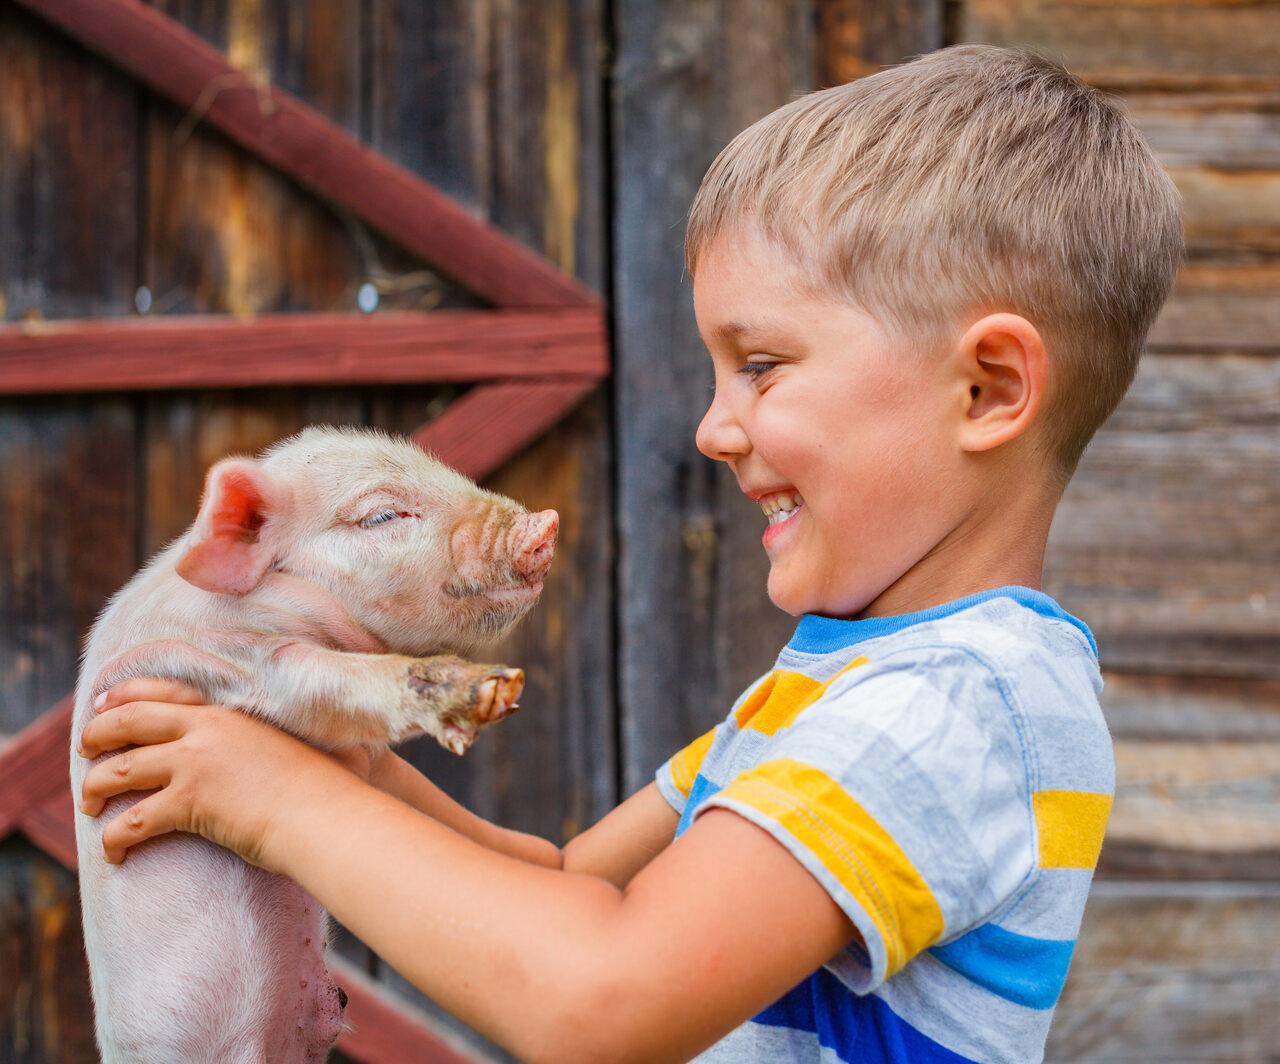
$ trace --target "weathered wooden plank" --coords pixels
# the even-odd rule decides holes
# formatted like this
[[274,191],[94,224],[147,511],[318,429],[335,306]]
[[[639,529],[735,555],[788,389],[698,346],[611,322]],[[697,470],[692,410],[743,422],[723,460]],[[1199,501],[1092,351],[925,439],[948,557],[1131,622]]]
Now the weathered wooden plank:
[[1235,677],[1128,674],[1106,670],[1101,702],[1111,734],[1116,738],[1166,740],[1280,741],[1280,680],[1252,679]]
[[284,171],[447,271],[468,287],[503,305],[588,305],[597,300],[590,291],[496,229],[479,222],[437,190],[374,153],[297,98],[241,72],[218,51],[151,8],[125,0],[19,0],[183,107],[191,109],[270,165]]
[[1144,741],[1119,739],[1115,744],[1117,788],[1098,872],[1114,876],[1254,879],[1280,881],[1280,741]]
[[596,382],[590,378],[568,378],[564,380],[544,380],[534,379],[481,385],[455,401],[438,417],[419,427],[412,437],[418,445],[473,478],[481,478],[491,473],[515,453],[540,436],[594,389]]
[[77,1064],[96,1061],[92,1008],[74,874],[58,866],[54,860],[36,851],[30,843],[16,837],[0,842],[0,974],[0,1058],[8,1064],[46,1064],[53,1061]]
[[[136,265],[136,183],[137,105],[133,86],[27,14],[7,5],[0,7],[0,234],[0,308],[9,319],[120,312],[131,303]],[[65,694],[75,680],[78,643],[104,599],[136,562],[132,458],[136,443],[131,402],[117,397],[91,404],[78,399],[0,400],[0,734],[16,731]]]
[[1095,84],[1118,89],[1226,90],[1275,91],[1280,85],[1274,42],[1280,38],[1280,8],[1270,3],[1219,3],[1214,0],[1128,0],[1118,3],[1107,0],[1027,0],[1013,5],[1002,0],[968,0],[957,5],[953,43],[980,42],[1041,50],[1059,58],[1069,69]]
[[25,324],[0,328],[0,394],[138,389],[448,381],[470,381],[506,377],[604,374],[607,369],[605,326],[599,310],[543,310],[439,311],[426,314],[414,313],[274,315],[244,320],[204,316]]
[[1274,677],[1280,674],[1280,480],[1280,361],[1261,357],[1164,355],[1143,359],[1130,392],[1088,448],[1055,516],[1047,548],[1044,585],[1068,610],[1082,617],[1098,637],[1103,665],[1115,669],[1169,673]]
[[1188,262],[1180,272],[1173,293],[1153,325],[1148,338],[1148,349],[1155,352],[1253,352],[1273,354],[1280,350],[1280,300],[1275,296],[1280,289],[1280,267],[1266,260],[1259,262]]
[[707,2],[676,5],[639,0],[616,7],[615,180],[616,347],[615,408],[618,419],[619,621],[619,688],[624,791],[631,792],[648,783],[657,764],[723,716],[736,693],[771,661],[795,622],[770,604],[764,591],[768,563],[759,542],[763,518],[738,490],[730,471],[717,468],[695,450],[694,434],[709,397],[711,369],[696,328],[682,254],[684,220],[701,177],[716,154],[739,130],[813,85],[814,54],[808,3],[753,3],[736,6],[735,18],[721,22],[721,7]]
[[817,29],[816,51],[817,67],[815,88],[823,88],[852,81],[909,58],[945,46],[945,5],[943,0],[814,0]]
[[66,785],[69,776],[68,761],[72,702],[69,696],[52,709],[40,715],[9,740],[0,744],[0,839],[9,834],[30,809],[48,796]]
[[[1190,167],[1169,167],[1169,172],[1182,196],[1188,254],[1195,256],[1238,257],[1280,252],[1280,170],[1227,170],[1212,166]],[[1273,350],[1277,343],[1273,338],[1267,346]],[[1272,301],[1277,294],[1272,289]]]
[[[473,4],[457,0],[425,4],[375,0],[371,6],[370,140],[379,150],[409,166],[598,291],[606,290],[608,277],[603,95],[607,43],[602,25],[606,6],[601,0],[558,0],[537,4]],[[597,388],[551,431],[484,481],[533,508],[554,507],[562,515],[559,548],[539,604],[508,641],[493,649],[495,660],[510,660],[526,668],[525,710],[458,760],[430,743],[413,744],[406,756],[461,802],[500,823],[562,841],[601,817],[615,802],[610,470],[607,392]],[[429,393],[410,388],[381,392],[372,409],[373,424],[410,433],[422,423]],[[449,1017],[439,1017],[478,1051],[511,1059]],[[435,1015],[441,1014],[392,971],[381,978]],[[466,414],[467,396],[443,418]],[[510,397],[516,404],[539,400],[530,392]],[[500,406],[487,415],[497,425]]]
[[1280,1043],[1280,1015],[1274,1004],[1280,997],[1280,888],[1275,884],[1131,884],[1103,882],[1094,884],[1064,994],[1051,1027],[1045,1058],[1051,1064],[1143,1064],[1153,1061],[1228,1064],[1270,1064]]
[[1120,100],[1126,112],[1164,163],[1172,167],[1212,166],[1222,171],[1280,169],[1280,124],[1274,116],[1278,100],[1275,94],[1233,92],[1227,93],[1198,93],[1177,92],[1136,94]]

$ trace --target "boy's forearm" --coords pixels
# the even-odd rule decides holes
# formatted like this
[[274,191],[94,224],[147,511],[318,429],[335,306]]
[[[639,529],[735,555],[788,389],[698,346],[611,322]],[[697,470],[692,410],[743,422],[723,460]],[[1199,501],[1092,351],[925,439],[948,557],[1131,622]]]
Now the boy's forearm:
[[547,1046],[558,1039],[600,975],[591,969],[624,903],[620,890],[601,879],[542,867],[491,850],[373,788],[335,764],[297,778],[290,800],[275,807],[272,833],[263,848],[264,864],[294,879],[342,923],[434,1001],[526,1059],[548,1059]]
[[558,869],[563,866],[562,850],[547,839],[500,827],[471,812],[451,798],[409,763],[388,749],[372,765],[369,777],[370,784],[489,849],[539,865]]

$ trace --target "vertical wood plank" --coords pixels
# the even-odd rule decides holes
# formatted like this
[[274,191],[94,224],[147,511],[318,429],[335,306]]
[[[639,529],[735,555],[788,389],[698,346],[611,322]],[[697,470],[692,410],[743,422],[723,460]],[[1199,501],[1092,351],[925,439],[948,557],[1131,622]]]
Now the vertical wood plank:
[[615,6],[616,56],[613,117],[615,310],[616,330],[615,416],[618,420],[619,620],[619,682],[624,790],[629,793],[646,784],[661,761],[723,716],[737,691],[768,665],[795,622],[772,606],[764,593],[768,564],[759,541],[764,521],[758,509],[740,494],[731,474],[697,453],[693,435],[709,399],[711,367],[694,323],[691,291],[683,271],[683,222],[702,175],[716,154],[741,128],[811,87],[813,46],[808,29],[808,3],[751,3],[732,20],[721,20],[722,7],[706,1],[679,5],[631,0]]
[[[133,87],[82,51],[11,6],[0,7],[0,234],[0,301],[8,318],[127,313],[132,300],[136,255],[136,99]],[[0,733],[17,731],[64,694],[74,682],[79,641],[105,597],[131,572],[136,561],[133,462],[135,444],[132,405],[126,397],[5,401],[0,404],[0,668]],[[94,537],[94,551],[85,550],[86,529]]]
[[915,56],[944,46],[945,0],[814,0],[817,23],[817,87],[822,88],[852,81]]
[[[507,0],[414,4],[398,0],[375,0],[371,6],[370,139],[375,147],[414,170],[597,290],[604,291],[607,279],[602,74],[602,0],[559,0],[527,5]],[[428,742],[416,741],[402,752],[455,799],[499,823],[562,842],[606,813],[616,800],[613,740],[609,414],[606,397],[600,393],[586,399],[570,417],[485,482],[534,509],[555,507],[563,518],[556,559],[538,607],[491,657],[524,667],[528,679],[521,714],[485,734],[463,760]],[[440,408],[457,389],[399,389],[379,391],[372,400],[372,424],[409,433]],[[500,1060],[511,1058],[421,997],[403,978],[386,969],[382,979],[432,1013],[478,1051]]]
[[[359,287],[377,276],[377,244],[361,226],[341,216],[199,123],[197,115],[150,96],[145,107],[146,212],[143,279],[151,294],[153,314],[190,312],[242,314],[356,309]],[[229,453],[254,453],[311,423],[361,424],[366,405],[361,391],[349,388],[149,394],[144,399],[144,554],[150,556],[193,521],[206,468]],[[158,6],[228,54],[234,65],[280,85],[356,133],[361,124],[363,61],[362,8],[359,0],[168,0]],[[368,965],[368,950],[337,926],[333,947],[358,966]]]
[[8,1064],[91,1064],[99,1059],[95,1048],[92,1006],[84,950],[75,875],[16,836],[0,843],[0,986],[0,1058]]

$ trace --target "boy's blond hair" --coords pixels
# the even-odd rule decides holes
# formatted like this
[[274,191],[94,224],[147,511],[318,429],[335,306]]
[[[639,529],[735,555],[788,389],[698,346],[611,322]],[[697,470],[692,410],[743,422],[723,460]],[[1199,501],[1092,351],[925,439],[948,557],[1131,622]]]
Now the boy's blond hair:
[[1027,318],[1042,333],[1050,359],[1050,382],[1035,444],[1059,490],[1070,480],[1085,446],[1131,385],[1148,330],[1171,289],[1184,249],[1180,195],[1118,103],[1042,54],[987,45],[961,45],[935,51],[865,78],[802,96],[744,129],[716,156],[692,204],[686,234],[686,269],[694,277],[699,256],[720,232],[749,219],[813,278],[807,294],[843,299],[880,319],[924,356],[939,349],[973,313],[1009,309]]

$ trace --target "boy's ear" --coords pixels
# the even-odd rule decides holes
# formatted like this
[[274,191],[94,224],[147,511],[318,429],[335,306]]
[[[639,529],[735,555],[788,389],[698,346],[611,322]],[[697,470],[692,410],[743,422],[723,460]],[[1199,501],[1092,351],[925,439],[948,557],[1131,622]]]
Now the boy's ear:
[[1030,428],[1045,397],[1048,373],[1046,352],[1039,332],[1028,320],[1016,314],[1002,312],[985,316],[968,329],[960,343],[961,375],[969,394],[964,422],[961,427],[962,447],[970,451],[989,450],[1022,434]]
[[275,558],[264,534],[273,519],[278,518],[284,499],[281,491],[253,459],[229,458],[218,462],[208,471],[199,513],[190,533],[189,546],[176,565],[179,576],[205,591],[231,595],[244,595],[256,588]]

